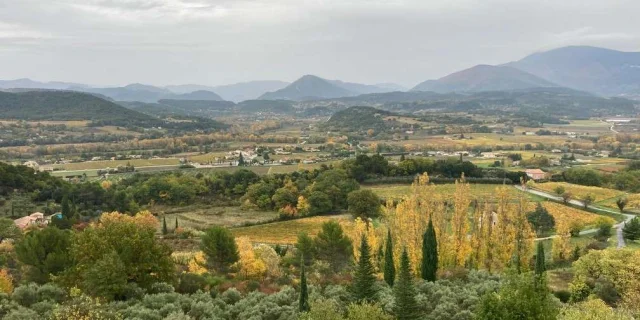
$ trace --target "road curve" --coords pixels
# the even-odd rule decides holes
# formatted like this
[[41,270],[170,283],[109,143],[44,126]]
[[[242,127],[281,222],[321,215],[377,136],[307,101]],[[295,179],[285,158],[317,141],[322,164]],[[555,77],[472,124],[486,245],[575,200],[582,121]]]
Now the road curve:
[[[593,206],[589,204],[588,208],[593,210],[615,214],[622,215],[625,217],[624,221],[613,226],[616,230],[618,243],[618,248],[622,248],[625,247],[625,243],[622,231],[622,229],[626,223],[633,219],[635,215],[628,214],[624,214],[616,211]],[[527,188],[520,185],[514,185],[515,188],[521,191],[527,192],[541,197],[558,201],[563,201],[562,198],[543,191]],[[597,232],[597,229],[588,229],[580,232],[580,236],[581,235],[591,234]],[[578,200],[572,199],[574,200],[569,200],[571,204],[583,207],[584,203]],[[559,236],[554,234],[553,236],[541,238],[536,238],[536,241],[551,239]]]

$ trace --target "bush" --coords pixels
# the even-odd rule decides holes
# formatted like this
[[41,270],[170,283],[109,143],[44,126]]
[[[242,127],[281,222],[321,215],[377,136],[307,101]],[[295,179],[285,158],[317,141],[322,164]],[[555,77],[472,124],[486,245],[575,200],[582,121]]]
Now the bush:
[[176,291],[180,293],[187,294],[192,294],[200,290],[204,290],[207,283],[205,278],[200,275],[192,273],[182,273],[179,277],[179,282]]
[[559,299],[562,303],[568,303],[571,297],[571,292],[570,292],[566,290],[560,290],[558,291],[554,291],[553,293],[555,297]]

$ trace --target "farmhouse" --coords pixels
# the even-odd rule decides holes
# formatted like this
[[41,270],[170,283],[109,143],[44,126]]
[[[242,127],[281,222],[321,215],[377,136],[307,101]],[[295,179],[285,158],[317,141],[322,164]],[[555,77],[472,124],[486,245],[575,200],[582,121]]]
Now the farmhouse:
[[526,170],[525,171],[526,175],[531,179],[535,181],[541,180],[545,178],[547,173],[539,169],[528,169]]
[[14,220],[14,222],[18,228],[22,229],[23,230],[29,227],[30,226],[42,226],[47,225],[49,221],[45,218],[44,214],[39,212],[35,212],[30,215]]

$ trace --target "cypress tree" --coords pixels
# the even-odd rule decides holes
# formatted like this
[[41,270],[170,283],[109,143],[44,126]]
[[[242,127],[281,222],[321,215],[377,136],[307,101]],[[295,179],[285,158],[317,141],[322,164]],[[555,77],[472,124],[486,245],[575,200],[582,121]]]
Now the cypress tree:
[[166,221],[166,217],[163,217],[162,234],[165,235],[169,232],[168,231]]
[[393,249],[393,245],[390,230],[388,230],[388,234],[385,247],[384,258],[384,279],[387,284],[391,287],[393,287],[395,279],[395,274],[396,272],[394,262]]
[[419,311],[417,302],[415,298],[416,292],[413,283],[413,278],[409,258],[405,247],[402,254],[398,280],[393,290],[395,299],[394,312],[398,320],[406,320],[419,319]]
[[435,231],[431,220],[430,218],[427,229],[423,236],[423,240],[422,253],[423,253],[421,269],[421,275],[423,279],[432,282],[436,280],[436,275],[438,266],[438,262],[437,241]]
[[310,308],[308,300],[308,291],[306,277],[305,269],[305,265],[302,260],[301,263],[301,268],[300,285],[299,308],[299,312],[306,312],[310,310]]
[[175,220],[175,229],[178,229],[179,225],[178,224],[178,219],[176,215]]
[[375,287],[375,281],[376,281],[374,268],[371,262],[371,256],[369,244],[365,236],[362,236],[360,251],[360,256],[354,278],[353,291],[355,298],[358,302],[363,302],[370,303],[375,301],[377,290]]
[[535,264],[535,274],[540,276],[541,275],[546,271],[544,246],[543,248],[542,242],[538,242],[537,247],[536,257]]
[[70,219],[73,217],[73,213],[71,208],[70,203],[68,196],[65,195],[62,199],[61,208],[61,212],[66,218]]

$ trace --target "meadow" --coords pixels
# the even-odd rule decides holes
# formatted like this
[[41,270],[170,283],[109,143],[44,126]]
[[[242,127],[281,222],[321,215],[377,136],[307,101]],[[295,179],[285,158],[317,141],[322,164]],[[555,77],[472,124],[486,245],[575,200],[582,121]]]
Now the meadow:
[[296,242],[298,234],[302,232],[307,232],[310,236],[315,237],[321,229],[322,224],[328,221],[334,220],[343,221],[347,221],[351,219],[350,215],[336,215],[334,216],[318,216],[299,219],[252,226],[235,228],[231,229],[232,233],[237,237],[246,237],[252,242],[257,243],[280,244],[292,244]]

